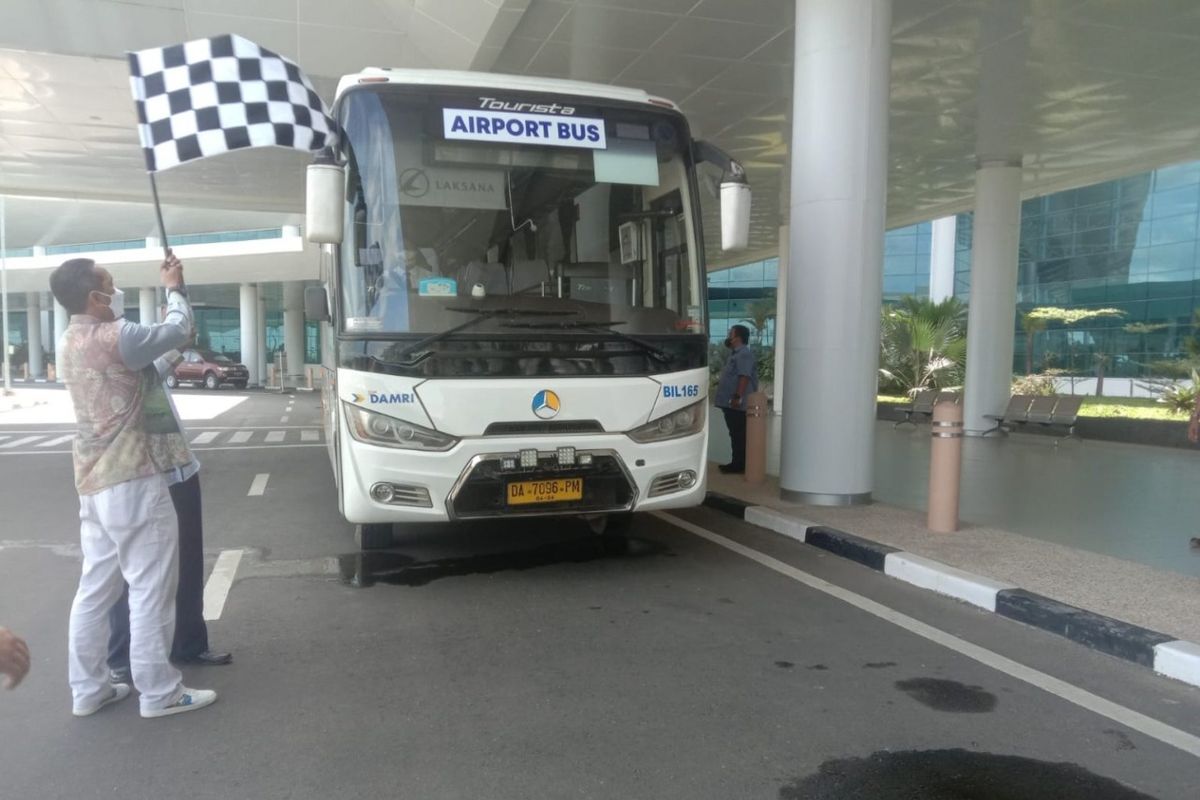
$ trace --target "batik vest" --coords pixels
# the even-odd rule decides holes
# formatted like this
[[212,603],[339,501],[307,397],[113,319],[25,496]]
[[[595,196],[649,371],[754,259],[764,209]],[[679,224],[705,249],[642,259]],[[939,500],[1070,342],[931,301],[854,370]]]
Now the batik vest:
[[119,349],[119,333],[125,321],[103,322],[89,316],[73,316],[60,342],[56,366],[70,393],[78,425],[73,454],[76,485],[79,495],[90,495],[120,483],[161,473],[189,463],[191,455],[154,365],[136,372],[124,364]]

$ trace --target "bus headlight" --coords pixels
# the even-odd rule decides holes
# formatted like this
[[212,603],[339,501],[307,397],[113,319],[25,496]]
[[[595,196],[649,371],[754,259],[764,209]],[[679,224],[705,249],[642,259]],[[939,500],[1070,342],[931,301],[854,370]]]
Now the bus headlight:
[[627,432],[627,436],[640,443],[648,443],[684,437],[700,432],[704,427],[707,400],[705,400],[661,417]]
[[459,441],[455,438],[418,425],[364,409],[348,403],[343,403],[350,432],[355,440],[366,443],[403,449],[433,451],[445,451],[451,449]]

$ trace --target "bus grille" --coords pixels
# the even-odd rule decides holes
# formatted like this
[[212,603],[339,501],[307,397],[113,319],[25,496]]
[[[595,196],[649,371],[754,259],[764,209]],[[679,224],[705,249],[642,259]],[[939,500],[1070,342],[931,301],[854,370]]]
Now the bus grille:
[[[517,515],[618,512],[632,509],[636,498],[636,490],[618,457],[608,451],[594,453],[592,465],[561,467],[544,458],[536,468],[514,472],[502,470],[502,456],[489,456],[475,462],[462,477],[450,496],[448,504],[452,517],[460,519]],[[509,506],[507,502],[508,484],[513,481],[555,479],[578,478],[583,481],[583,498],[577,500],[526,506]]]
[[563,421],[530,421],[496,422],[492,423],[485,429],[484,436],[539,435],[550,435],[603,433],[605,428],[596,420],[565,420]]

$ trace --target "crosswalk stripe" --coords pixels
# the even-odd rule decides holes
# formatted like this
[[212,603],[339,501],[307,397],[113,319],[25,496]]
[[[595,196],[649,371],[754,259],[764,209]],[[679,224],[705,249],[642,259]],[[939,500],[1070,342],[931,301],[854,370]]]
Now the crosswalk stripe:
[[68,434],[42,443],[37,446],[42,447],[50,447],[60,445],[69,442],[74,439],[74,434]]
[[230,443],[235,444],[240,444],[249,441],[253,434],[253,431],[243,431],[236,431],[230,438]]
[[319,441],[319,432],[312,430],[301,431],[301,442],[314,442]]
[[266,435],[265,440],[268,443],[276,443],[283,442],[286,435],[286,431],[271,431]]
[[20,438],[2,445],[0,445],[0,449],[14,448],[26,445],[43,438],[40,436],[33,436]]
[[192,439],[191,444],[195,445],[212,443],[219,435],[219,432],[207,431],[208,432],[201,433]]

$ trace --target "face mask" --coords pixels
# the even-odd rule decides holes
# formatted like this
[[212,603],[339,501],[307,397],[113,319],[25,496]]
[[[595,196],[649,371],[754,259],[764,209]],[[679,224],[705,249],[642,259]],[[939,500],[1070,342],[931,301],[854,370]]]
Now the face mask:
[[114,287],[114,291],[112,295],[106,295],[109,299],[109,307],[113,314],[114,321],[120,319],[124,316],[125,311],[124,306],[124,291]]

